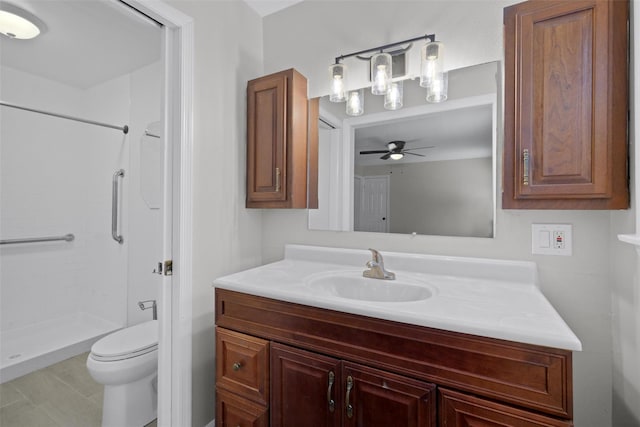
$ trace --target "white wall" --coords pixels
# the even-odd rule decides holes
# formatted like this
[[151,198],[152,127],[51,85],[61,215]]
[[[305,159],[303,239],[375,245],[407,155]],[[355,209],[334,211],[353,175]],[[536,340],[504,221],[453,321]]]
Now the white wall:
[[490,236],[493,231],[493,202],[492,158],[452,160],[363,167],[357,174],[364,176],[390,175],[390,211],[388,215],[391,233],[412,233],[451,236]]
[[630,138],[632,169],[631,167],[632,203],[633,209],[627,212],[617,212],[611,215],[611,250],[610,254],[613,291],[612,296],[613,350],[613,425],[623,427],[640,426],[640,252],[636,253],[632,246],[618,241],[615,234],[627,234],[635,228],[636,233],[640,232],[640,217],[636,217],[638,213],[637,197],[639,193],[638,179],[640,178],[636,169],[638,155],[636,142],[640,141],[640,45],[637,34],[640,23],[640,1],[634,0],[631,4],[632,17],[631,30],[631,103]]
[[214,322],[212,281],[216,278],[229,273],[261,264],[261,210],[245,210],[246,132],[246,82],[263,74],[262,45],[262,23],[260,17],[242,1],[170,1],[171,6],[194,18],[195,71],[194,76],[194,130],[193,307],[193,426],[203,426],[214,418],[215,360]]
[[[125,145],[124,135],[112,130],[2,107],[2,198],[1,233],[2,239],[75,233],[76,240],[71,243],[60,242],[41,244],[2,246],[2,329],[9,329],[77,312],[87,312],[119,324],[125,323],[126,277],[126,254],[110,239],[111,173],[126,160],[122,155]],[[2,98],[7,101],[36,108],[106,121],[115,117],[104,117],[101,110],[108,105],[127,106],[128,88],[120,81],[114,82],[104,91],[82,91],[9,68],[2,67]],[[127,108],[115,123],[128,121]],[[110,222],[104,227],[98,221],[107,214]]]
[[[611,234],[609,211],[534,211],[498,209],[495,239],[457,238],[338,232],[307,231],[307,211],[265,211],[263,218],[262,248],[265,263],[282,258],[284,243],[297,243],[354,248],[373,247],[381,250],[527,260],[538,263],[542,291],[582,341],[584,350],[574,354],[574,400],[575,424],[582,427],[606,427],[612,425],[612,345],[611,302],[612,294],[609,258]],[[304,2],[264,19],[265,72],[294,67],[310,78],[310,96],[322,95],[328,65],[339,54],[403,39],[434,31],[447,47],[447,68],[503,59],[502,8],[517,1],[426,1],[419,2]],[[573,223],[573,257],[531,255],[531,223]],[[632,225],[621,224],[619,232],[632,232]],[[305,29],[291,37],[292,26]],[[502,138],[500,134],[498,152],[502,153]]]
[[[158,287],[151,272],[160,250],[160,210],[149,210],[141,201],[139,188],[140,138],[147,122],[160,119],[161,73],[160,62],[85,90],[77,89],[6,67],[2,68],[2,98],[23,105],[119,125],[129,124],[130,132],[126,135],[119,131],[7,108],[2,108],[2,201],[1,238],[54,235],[74,233],[76,241],[2,247],[2,329],[9,329],[77,312],[89,313],[124,326],[151,319],[151,311],[142,313],[137,306],[138,299],[155,299]],[[111,215],[112,175],[119,168],[124,168],[121,227],[126,242],[121,246],[111,239]]]
[[163,179],[162,172],[162,147],[166,140],[146,137],[144,142],[150,145],[150,153],[159,153],[151,149],[159,150],[160,155],[152,156],[142,149],[142,140],[147,124],[161,120],[162,72],[162,64],[158,62],[137,70],[130,75],[131,100],[130,127],[128,141],[130,159],[126,179],[126,187],[128,191],[128,229],[125,243],[129,245],[127,320],[128,326],[152,319],[152,310],[141,311],[137,305],[137,301],[157,299],[161,278],[151,273],[161,259],[162,229],[162,209],[150,207],[143,197],[143,175],[156,184],[147,191],[155,190],[155,200],[161,200]]

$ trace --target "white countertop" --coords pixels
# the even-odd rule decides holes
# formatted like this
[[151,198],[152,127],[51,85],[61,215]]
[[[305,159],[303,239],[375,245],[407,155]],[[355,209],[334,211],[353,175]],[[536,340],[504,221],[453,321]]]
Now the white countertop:
[[518,342],[578,351],[583,348],[580,341],[540,291],[537,281],[537,268],[535,263],[529,262],[382,252],[386,269],[396,274],[396,281],[370,280],[382,286],[406,283],[427,288],[433,295],[429,298],[417,301],[401,302],[367,301],[339,297],[309,285],[316,279],[333,274],[350,277],[359,277],[366,268],[365,263],[372,258],[369,250],[359,250],[293,245],[286,245],[284,260],[218,278],[214,282],[214,287],[300,304],[416,325]]

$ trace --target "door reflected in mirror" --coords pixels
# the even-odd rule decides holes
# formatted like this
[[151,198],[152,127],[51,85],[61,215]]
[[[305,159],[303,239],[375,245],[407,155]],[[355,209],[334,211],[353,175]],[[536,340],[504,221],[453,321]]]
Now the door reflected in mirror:
[[[319,188],[319,210],[309,210],[309,229],[334,230],[493,238],[496,200],[496,164],[495,159],[498,62],[450,71],[450,99],[442,104],[427,104],[417,81],[404,81],[405,107],[397,111],[368,111],[365,98],[365,115],[356,118],[344,115],[344,103],[330,103],[327,96],[320,99]],[[369,102],[370,107],[377,108],[375,102]]]

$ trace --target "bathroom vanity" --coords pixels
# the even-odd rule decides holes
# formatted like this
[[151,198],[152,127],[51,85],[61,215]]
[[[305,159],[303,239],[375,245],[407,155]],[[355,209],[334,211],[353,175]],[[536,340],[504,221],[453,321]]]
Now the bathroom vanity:
[[223,426],[506,426],[572,426],[572,351],[581,350],[581,343],[538,290],[534,263],[393,253],[383,253],[387,269],[396,272],[396,281],[361,278],[370,255],[368,251],[289,245],[284,260],[216,280],[216,424]]

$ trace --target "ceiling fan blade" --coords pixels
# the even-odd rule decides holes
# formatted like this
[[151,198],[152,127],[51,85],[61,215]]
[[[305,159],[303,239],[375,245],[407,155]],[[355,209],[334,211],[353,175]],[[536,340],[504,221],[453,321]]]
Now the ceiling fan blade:
[[385,160],[389,159],[391,155],[391,153],[390,152],[386,152],[388,153],[380,157],[380,159]]
[[421,147],[406,149],[402,151],[406,152],[416,150],[424,149],[435,148],[435,146],[428,146],[426,147]]
[[375,154],[388,153],[388,150],[372,150],[368,151],[360,151],[359,154]]
[[420,154],[416,153],[408,152],[405,150],[404,154],[412,155],[416,156],[425,157],[427,156]]

